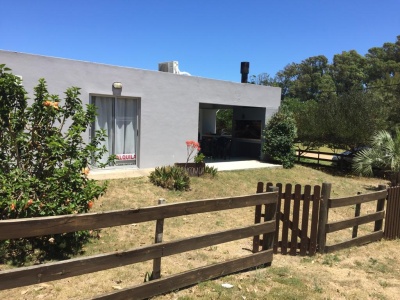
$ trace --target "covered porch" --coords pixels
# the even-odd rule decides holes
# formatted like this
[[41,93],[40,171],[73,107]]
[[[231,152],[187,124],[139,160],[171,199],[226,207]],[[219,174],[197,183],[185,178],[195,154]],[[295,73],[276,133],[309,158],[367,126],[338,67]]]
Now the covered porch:
[[[206,157],[206,161],[212,162],[225,161],[227,160],[232,161],[251,159],[261,160],[262,156],[261,148],[262,144],[262,132],[265,126],[266,114],[266,109],[262,107],[254,107],[201,103],[199,105],[199,119],[198,138],[202,149],[201,151]],[[217,123],[217,116],[222,110],[230,119],[227,126],[224,127]]]

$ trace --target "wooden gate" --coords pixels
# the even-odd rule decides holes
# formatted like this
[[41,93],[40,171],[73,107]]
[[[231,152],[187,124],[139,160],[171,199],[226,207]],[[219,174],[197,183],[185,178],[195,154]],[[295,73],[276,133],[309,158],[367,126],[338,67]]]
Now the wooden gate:
[[[318,224],[321,195],[321,187],[317,185],[312,188],[310,185],[305,185],[303,194],[301,185],[295,185],[293,190],[292,184],[286,184],[284,192],[281,182],[275,185],[279,190],[279,197],[277,206],[276,227],[273,246],[273,250],[276,255],[280,249],[280,253],[286,255],[286,254],[295,255],[299,254],[303,256],[315,254],[317,250]],[[264,187],[264,183],[259,182],[257,186],[257,193],[261,193],[266,191],[273,187],[273,183],[267,183]],[[263,216],[260,211],[256,211],[255,222],[258,224]]]
[[384,238],[389,239],[396,239],[400,238],[400,186],[395,186],[397,187],[392,187],[388,189],[387,203],[386,210],[385,225],[384,234]]

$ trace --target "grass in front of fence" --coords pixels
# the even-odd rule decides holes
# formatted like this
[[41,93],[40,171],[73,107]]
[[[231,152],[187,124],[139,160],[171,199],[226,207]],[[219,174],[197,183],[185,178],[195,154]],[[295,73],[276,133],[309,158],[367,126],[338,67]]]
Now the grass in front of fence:
[[[363,247],[347,249],[333,254],[308,257],[275,255],[271,268],[261,268],[224,277],[197,285],[181,291],[159,296],[155,299],[280,299],[309,298],[314,299],[337,298],[370,298],[379,293],[383,299],[391,299],[400,287],[400,261],[396,253],[400,245],[399,241],[373,243]],[[198,177],[191,178],[191,190],[187,192],[168,191],[155,186],[145,178],[119,179],[111,180],[107,194],[102,198],[95,202],[94,212],[156,205],[158,198],[165,198],[168,203],[200,199],[235,196],[255,193],[257,181],[281,183],[320,185],[324,182],[332,183],[332,197],[342,197],[356,194],[357,192],[368,193],[379,184],[387,183],[382,179],[332,176],[317,170],[298,165],[291,169],[262,169],[226,172],[220,172],[215,179]],[[95,295],[116,290],[143,282],[146,273],[152,270],[152,261],[57,281],[0,292],[1,299],[52,299],[89,298]],[[254,222],[254,208],[243,209],[166,219],[164,226],[164,241],[236,227]],[[250,238],[167,257],[162,259],[162,277],[212,263],[249,254],[253,246]],[[99,237],[85,247],[86,255],[98,254],[152,244],[154,239],[155,221],[100,230]],[[335,209],[330,211],[329,220],[339,219],[354,216],[354,209],[341,210]],[[223,282],[234,285],[230,289],[222,287]],[[351,238],[351,231],[345,233]]]

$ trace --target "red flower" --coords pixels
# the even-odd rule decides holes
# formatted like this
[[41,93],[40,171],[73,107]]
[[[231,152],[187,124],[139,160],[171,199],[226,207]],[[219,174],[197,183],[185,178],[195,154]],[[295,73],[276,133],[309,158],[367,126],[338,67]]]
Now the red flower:
[[195,149],[196,150],[199,152],[201,150],[200,145],[198,142],[192,140],[188,140],[186,141],[187,149],[187,164],[191,158],[192,155]]

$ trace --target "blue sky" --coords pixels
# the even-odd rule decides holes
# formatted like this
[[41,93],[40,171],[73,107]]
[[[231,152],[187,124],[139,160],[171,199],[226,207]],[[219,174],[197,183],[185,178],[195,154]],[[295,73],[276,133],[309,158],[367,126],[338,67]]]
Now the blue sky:
[[291,62],[299,62],[311,56],[324,55],[331,61],[334,55],[344,51],[355,50],[362,55],[366,54],[369,48],[382,46],[386,42],[395,42],[400,32],[400,0],[311,0],[307,1],[271,0],[240,1],[236,0],[130,0],[63,0],[0,0],[0,49],[145,69],[157,70],[159,62],[177,60],[181,71],[186,71],[195,76],[240,82],[240,61],[250,61],[250,75],[265,73],[273,75]]

